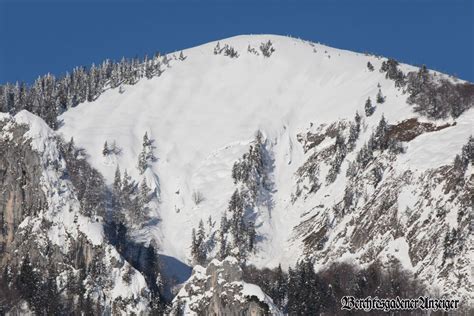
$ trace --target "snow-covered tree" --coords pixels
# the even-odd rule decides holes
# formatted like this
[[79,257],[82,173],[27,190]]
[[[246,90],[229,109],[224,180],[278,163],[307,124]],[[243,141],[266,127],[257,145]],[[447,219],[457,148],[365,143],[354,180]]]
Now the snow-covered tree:
[[384,116],[382,114],[382,116],[372,137],[371,136],[372,139],[373,149],[380,150],[384,150],[388,148],[388,125],[386,121]]
[[102,151],[102,155],[105,157],[109,155],[110,151],[108,146],[107,141],[105,141],[104,146]]
[[220,46],[220,42],[217,42],[216,46],[214,48],[214,54],[216,55],[221,54],[222,50]]
[[195,263],[202,265],[206,264],[207,256],[206,235],[204,225],[204,221],[200,220],[197,232],[193,227],[192,232],[191,254]]
[[375,107],[372,106],[372,102],[369,96],[365,104],[365,113],[367,117],[371,116],[375,111]]
[[271,56],[275,50],[271,41],[269,39],[267,42],[261,43],[260,47],[260,51],[261,51],[263,56],[267,58]]
[[361,119],[360,115],[356,112],[353,123],[351,123],[349,133],[347,144],[347,147],[348,151],[352,151],[355,147],[356,142],[359,137],[361,125]]
[[257,55],[259,55],[258,51],[254,48],[249,45],[248,46],[247,51],[250,53]]
[[122,182],[120,169],[118,165],[117,165],[114,177],[113,188],[113,207],[117,210],[119,209],[120,205],[120,195],[122,191]]
[[372,72],[373,70],[374,72],[374,67],[370,61],[369,62],[368,60],[367,65],[368,70]]
[[381,90],[382,89],[379,89],[376,97],[376,102],[380,104],[384,103],[385,102],[385,98],[382,93]]
[[326,182],[329,184],[335,181],[336,178],[340,171],[340,168],[347,153],[347,148],[344,137],[339,133],[338,133],[336,137],[335,147],[334,152],[334,157],[331,161],[330,166],[330,168],[326,177]]
[[390,58],[388,60],[383,62],[381,66],[380,72],[386,72],[386,78],[394,80],[395,82],[396,87],[403,87],[405,84],[405,77],[404,73],[398,68],[399,63],[394,59]]
[[140,153],[138,159],[138,168],[140,172],[140,174],[143,174],[148,167],[154,162],[156,161],[156,156],[155,158],[154,152],[155,146],[152,144],[154,144],[154,140],[149,138],[147,132],[146,132],[143,137],[142,151]]
[[223,55],[231,58],[235,58],[239,57],[239,55],[237,51],[231,46],[226,44],[223,49]]

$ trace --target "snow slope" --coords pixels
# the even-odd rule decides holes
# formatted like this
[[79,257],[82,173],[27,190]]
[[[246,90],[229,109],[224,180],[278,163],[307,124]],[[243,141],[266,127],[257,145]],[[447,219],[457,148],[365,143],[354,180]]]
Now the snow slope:
[[[260,218],[258,232],[266,238],[258,244],[258,251],[250,261],[260,266],[275,266],[280,262],[285,266],[293,264],[301,253],[300,241],[292,236],[293,227],[300,223],[308,209],[321,201],[310,200],[292,205],[289,198],[294,191],[295,172],[305,160],[303,149],[295,136],[313,124],[317,125],[343,119],[352,120],[356,111],[362,114],[365,101],[370,96],[374,102],[379,83],[387,101],[378,107],[374,115],[365,119],[366,128],[361,137],[366,139],[383,114],[390,124],[417,116],[406,102],[406,96],[378,71],[384,59],[275,35],[236,36],[220,41],[221,46],[228,43],[238,51],[240,57],[236,58],[212,54],[216,42],[184,50],[185,60],[181,61],[172,53],[170,67],[160,76],[149,80],[144,79],[132,86],[125,86],[123,94],[116,89],[106,91],[96,101],[82,104],[65,112],[61,117],[64,123],[59,131],[67,139],[74,137],[75,143],[88,151],[90,163],[102,173],[110,185],[117,165],[129,172],[135,180],[142,181],[137,166],[144,132],[155,139],[157,161],[145,174],[149,185],[158,189],[161,202],[153,212],[161,220],[144,231],[146,238],[156,238],[160,247],[160,252],[186,262],[190,259],[191,230],[197,226],[200,219],[207,220],[210,215],[217,225],[234,189],[231,176],[232,165],[247,150],[255,132],[259,129],[271,143],[275,164],[273,173],[275,186],[273,197],[274,207]],[[457,125],[438,132],[428,133],[414,140],[397,162],[403,167],[424,170],[450,162],[473,132],[474,110],[469,110],[460,117]],[[246,51],[249,45],[258,51],[260,43],[272,40],[275,51],[269,58]],[[104,158],[101,153],[105,141],[114,142],[122,149],[122,153],[112,158]],[[326,200],[334,200],[343,194],[344,186],[334,186],[326,193]],[[200,191],[206,200],[195,206],[192,197],[194,191]],[[400,65],[404,72],[418,69],[408,65]],[[368,60],[374,65],[376,71],[370,72],[366,67]]]

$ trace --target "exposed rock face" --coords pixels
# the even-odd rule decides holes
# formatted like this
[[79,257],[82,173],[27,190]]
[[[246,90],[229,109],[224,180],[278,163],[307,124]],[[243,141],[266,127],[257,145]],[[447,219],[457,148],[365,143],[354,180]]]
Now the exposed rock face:
[[173,301],[173,308],[172,315],[226,315],[230,316],[239,315],[277,315],[281,313],[273,303],[273,302],[258,286],[246,283],[242,281],[242,271],[236,259],[232,257],[227,257],[224,261],[212,260],[206,268],[196,266],[191,277],[186,283]]
[[[57,284],[63,300],[70,299],[63,307],[70,313],[79,310],[85,310],[87,305],[97,301],[95,312],[113,313],[143,311],[147,309],[149,294],[144,277],[130,265],[104,237],[102,218],[97,216],[92,217],[84,216],[80,201],[76,195],[76,189],[68,179],[71,171],[61,155],[56,137],[49,127],[39,118],[24,111],[13,117],[8,116],[0,118],[0,267],[3,277],[0,281],[0,300],[1,312],[8,311],[21,313],[55,313],[47,305],[59,304],[59,296],[52,296],[45,291],[48,277]],[[37,281],[29,280],[36,287],[31,289],[31,299],[27,304],[19,295],[3,297],[5,290],[18,291],[11,287],[16,283],[25,260],[30,261]],[[126,284],[126,275],[133,288]]]
[[[471,299],[474,288],[472,281],[472,233],[472,199],[474,195],[472,170],[473,156],[468,153],[472,145],[466,144],[464,152],[464,167],[453,164],[420,171],[400,161],[404,153],[394,153],[389,150],[373,150],[366,163],[353,169],[359,154],[357,150],[347,153],[346,160],[341,166],[341,177],[347,176],[347,181],[336,183],[345,186],[344,194],[333,198],[330,204],[322,203],[331,187],[323,182],[324,172],[333,161],[334,147],[327,125],[322,125],[313,132],[300,135],[299,140],[307,152],[307,161],[299,170],[299,187],[295,194],[295,201],[313,198],[321,204],[310,210],[294,231],[295,238],[303,240],[306,254],[312,257],[322,266],[340,258],[348,258],[363,265],[378,260],[388,263],[393,260],[400,260],[404,268],[413,272],[415,277],[423,280],[434,293],[443,296],[461,296],[467,303]],[[455,126],[449,124],[437,126],[431,123],[420,123],[415,118],[388,127],[387,138],[407,143],[424,133],[434,132]],[[346,131],[342,122],[330,126],[339,126],[339,132],[343,135]]]
[[412,140],[420,135],[425,133],[437,131],[447,128],[456,124],[455,121],[452,125],[448,123],[441,125],[437,125],[433,123],[427,122],[419,122],[417,118],[412,118],[403,121],[391,127],[388,137],[396,139],[400,141],[408,142]]
[[[39,213],[46,205],[44,193],[40,189],[40,178],[41,174],[40,163],[40,159],[37,153],[32,150],[30,143],[24,140],[23,136],[28,127],[21,125],[16,125],[9,128],[10,134],[6,137],[0,138],[0,225],[0,263],[4,264],[11,256],[10,252],[16,248],[11,246],[15,240],[16,230],[25,217]],[[0,121],[0,131],[7,123],[7,121]]]

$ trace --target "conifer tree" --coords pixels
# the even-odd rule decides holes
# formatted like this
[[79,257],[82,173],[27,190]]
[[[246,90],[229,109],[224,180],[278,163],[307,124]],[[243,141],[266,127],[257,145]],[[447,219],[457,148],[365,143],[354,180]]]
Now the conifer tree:
[[197,237],[195,228],[192,229],[192,234],[191,251],[191,255],[194,261],[197,262],[199,261],[199,245]]
[[217,43],[214,49],[214,53],[215,55],[220,54],[222,50],[221,51],[220,42],[217,42]]
[[38,274],[34,270],[27,252],[20,268],[20,273],[17,278],[17,284],[18,290],[22,293],[22,297],[30,304],[34,307],[38,303],[39,299],[39,288],[40,282]]
[[260,47],[261,53],[262,51],[263,56],[267,58],[271,56],[275,50],[271,41],[269,39],[267,42],[263,43],[261,43]]
[[113,202],[115,208],[119,207],[120,193],[121,195],[122,187],[122,183],[120,169],[118,165],[117,165],[114,178],[113,189],[113,197],[114,195]]
[[246,232],[248,240],[248,249],[249,251],[253,251],[254,249],[254,244],[256,236],[256,232],[254,223],[253,221],[249,221],[246,227]]
[[110,152],[109,148],[108,147],[107,141],[105,141],[102,153],[104,157],[108,156]]
[[330,183],[334,182],[338,174],[339,174],[340,168],[346,156],[347,152],[347,149],[344,138],[339,132],[336,137],[335,149],[334,158],[331,162],[331,167],[326,177],[326,182]]
[[348,151],[352,151],[354,149],[355,145],[360,133],[360,130],[361,118],[357,111],[354,119],[354,123],[351,123],[349,133],[348,142],[347,147]]
[[203,265],[205,264],[207,257],[207,252],[205,240],[206,239],[206,235],[203,221],[201,220],[200,220],[197,233],[196,236],[196,246],[197,244],[196,253],[196,260],[198,264]]
[[68,153],[72,153],[75,147],[74,140],[74,139],[72,136],[70,140],[68,143],[67,147],[67,151]]
[[219,231],[219,259],[222,260],[226,258],[228,254],[228,247],[227,242],[226,233],[228,229],[228,223],[227,218],[224,213],[221,219]]
[[371,116],[374,112],[375,111],[375,107],[372,106],[372,103],[370,97],[366,100],[365,107],[365,113],[367,117]]
[[374,149],[382,150],[382,151],[388,148],[388,125],[383,115],[382,116],[376,129],[375,133],[371,138],[373,141],[373,145]]
[[288,281],[286,276],[281,267],[281,264],[279,264],[276,270],[276,281],[274,293],[273,297],[276,305],[281,309],[284,307],[288,290]]
[[371,72],[374,71],[374,67],[369,60],[367,63],[367,67]]
[[140,187],[140,204],[143,208],[147,203],[149,203],[151,199],[150,196],[150,189],[147,184],[146,181],[145,177],[141,182]]
[[382,94],[382,93],[380,88],[377,94],[376,99],[377,103],[381,104],[385,102],[385,98]]
[[199,242],[200,245],[205,239],[206,234],[205,233],[204,223],[201,218],[199,223],[197,235],[197,239]]
[[148,167],[149,167],[151,163],[156,161],[156,158],[153,151],[154,151],[155,147],[153,144],[154,140],[150,139],[148,136],[147,132],[146,132],[143,137],[142,150],[138,158],[138,168],[140,172],[140,174],[143,174]]

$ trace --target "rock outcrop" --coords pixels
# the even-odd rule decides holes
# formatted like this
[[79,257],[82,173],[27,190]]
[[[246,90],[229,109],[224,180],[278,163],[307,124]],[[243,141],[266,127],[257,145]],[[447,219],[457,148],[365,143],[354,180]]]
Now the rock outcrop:
[[191,278],[186,282],[173,301],[173,308],[172,315],[212,315],[241,316],[274,315],[282,314],[273,303],[272,299],[263,292],[258,286],[242,281],[242,271],[237,260],[232,257],[228,257],[221,262],[215,259],[210,262],[206,268],[198,265],[194,267]]
[[[0,313],[8,311],[21,314],[32,312],[39,314],[55,314],[63,312],[71,313],[88,309],[95,313],[128,313],[146,310],[150,296],[144,276],[130,265],[109,242],[104,236],[103,219],[99,216],[85,216],[81,203],[76,194],[76,189],[69,179],[72,171],[61,154],[60,145],[53,131],[39,118],[23,110],[15,116],[0,117],[0,203],[0,270],[2,274],[0,280]],[[31,275],[25,276],[26,271]]]

